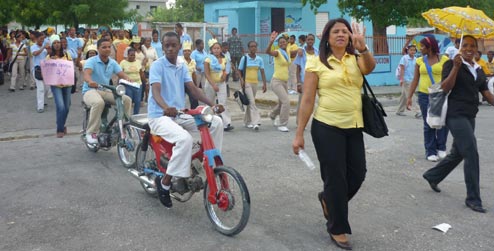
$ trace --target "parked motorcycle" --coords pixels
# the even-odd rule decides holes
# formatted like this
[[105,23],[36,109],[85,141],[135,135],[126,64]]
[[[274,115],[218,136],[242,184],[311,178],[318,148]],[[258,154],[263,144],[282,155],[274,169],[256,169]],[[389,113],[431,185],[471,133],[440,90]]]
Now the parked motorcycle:
[[[235,169],[223,165],[223,160],[219,152],[215,147],[208,126],[212,121],[214,113],[210,106],[200,106],[192,110],[186,110],[183,114],[193,115],[201,137],[201,142],[194,143],[191,166],[191,176],[187,178],[173,177],[170,192],[171,197],[180,202],[187,202],[195,192],[203,191],[204,204],[208,217],[217,231],[230,237],[241,232],[247,224],[250,213],[250,196],[246,185],[242,177]],[[168,162],[172,154],[173,145],[157,135],[151,134],[146,115],[134,115],[131,124],[145,131],[142,141],[136,151],[136,167],[128,170],[133,177],[137,178],[145,191],[154,197],[157,193],[155,181],[156,176],[163,177],[166,172]]]
[[117,146],[117,150],[119,158],[123,165],[127,168],[133,167],[135,164],[135,154],[136,148],[140,141],[140,137],[139,132],[133,129],[130,125],[129,117],[124,113],[123,95],[125,95],[125,86],[120,84],[115,86],[104,84],[99,84],[104,88],[112,91],[115,101],[112,118],[110,116],[112,105],[109,103],[105,103],[105,107],[101,115],[101,119],[100,132],[98,136],[98,143],[94,144],[88,143],[86,140],[86,133],[91,106],[86,105],[83,101],[83,105],[84,111],[81,138],[90,152],[96,152],[100,149],[105,150],[110,150],[113,146]]

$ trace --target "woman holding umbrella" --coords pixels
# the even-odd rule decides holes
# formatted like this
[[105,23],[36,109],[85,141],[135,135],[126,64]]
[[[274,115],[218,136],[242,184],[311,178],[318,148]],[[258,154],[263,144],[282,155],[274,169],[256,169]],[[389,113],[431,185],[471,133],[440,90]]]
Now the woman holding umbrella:
[[440,162],[436,166],[424,173],[423,177],[427,180],[432,189],[436,192],[441,192],[437,185],[462,161],[464,161],[464,174],[467,191],[467,196],[465,202],[466,206],[477,212],[485,213],[480,196],[479,175],[479,157],[476,138],[474,133],[475,127],[475,118],[478,111],[478,93],[480,92],[492,106],[494,103],[494,98],[493,94],[489,92],[486,82],[486,78],[485,74],[481,68],[474,60],[474,56],[478,49],[477,41],[473,36],[467,35],[463,37],[463,42],[460,46],[460,53],[451,60],[447,61],[444,65],[442,73],[442,89],[446,92],[450,92],[448,99],[448,107],[446,120],[446,124],[450,131],[453,137],[453,144],[450,153]]

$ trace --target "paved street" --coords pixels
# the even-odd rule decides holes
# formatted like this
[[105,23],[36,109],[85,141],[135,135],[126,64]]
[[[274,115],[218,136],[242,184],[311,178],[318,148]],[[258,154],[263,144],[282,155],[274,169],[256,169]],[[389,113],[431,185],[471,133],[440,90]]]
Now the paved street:
[[[61,139],[54,138],[55,116],[53,101],[49,99],[46,113],[35,113],[35,91],[26,90],[8,94],[6,85],[0,87],[0,180],[0,250],[34,250],[38,251],[59,250],[338,250],[328,237],[317,195],[322,186],[318,170],[308,171],[291,151],[291,143],[295,131],[294,117],[290,118],[289,133],[278,132],[266,118],[259,132],[243,128],[241,119],[234,121],[235,131],[225,133],[223,156],[226,164],[235,168],[243,175],[251,194],[251,215],[247,227],[236,237],[225,237],[214,230],[206,215],[201,192],[184,205],[176,202],[171,210],[165,209],[158,200],[145,194],[139,184],[121,165],[115,151],[92,153],[88,152],[77,135],[80,125],[80,94],[74,95],[69,121],[69,135]],[[481,192],[488,214],[475,213],[464,205],[465,187],[461,165],[439,186],[443,190],[439,194],[432,191],[421,177],[422,173],[433,165],[425,160],[423,155],[422,122],[412,116],[400,117],[394,115],[394,107],[390,102],[388,122],[391,136],[379,140],[365,136],[368,172],[362,188],[350,205],[350,218],[353,234],[350,238],[355,250],[491,250],[494,245],[494,156],[492,152],[494,145],[494,107],[482,105],[477,120],[477,136],[481,166]],[[307,153],[316,161],[314,149],[310,139],[310,130],[306,130]],[[431,228],[439,223],[448,223],[453,227],[445,234]]]

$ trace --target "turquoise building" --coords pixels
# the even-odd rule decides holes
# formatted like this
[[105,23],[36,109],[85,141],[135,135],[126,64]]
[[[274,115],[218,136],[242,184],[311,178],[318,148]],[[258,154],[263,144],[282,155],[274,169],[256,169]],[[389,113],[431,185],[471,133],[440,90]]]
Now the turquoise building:
[[[266,63],[266,75],[270,80],[273,70],[272,60],[262,51],[266,48],[269,35],[274,29],[279,32],[286,31],[301,31],[315,34],[316,36],[320,36],[325,25],[329,19],[342,17],[351,22],[355,21],[352,17],[345,15],[338,9],[336,1],[324,4],[319,7],[317,15],[313,13],[308,5],[303,7],[300,0],[295,0],[273,1],[268,0],[262,1],[240,0],[204,0],[204,10],[205,22],[228,24],[228,29],[223,32],[229,33],[235,26],[245,45],[250,40],[255,40],[259,43],[260,54]],[[401,52],[406,42],[405,37],[406,31],[406,27],[396,27],[392,26],[387,29],[388,36],[389,54],[375,55],[377,63],[376,69],[367,77],[371,85],[394,85],[399,84],[394,75],[394,72],[402,55]],[[365,26],[367,31],[367,39],[369,47],[372,51],[372,44],[373,40],[372,35],[372,23],[365,21],[359,24]]]

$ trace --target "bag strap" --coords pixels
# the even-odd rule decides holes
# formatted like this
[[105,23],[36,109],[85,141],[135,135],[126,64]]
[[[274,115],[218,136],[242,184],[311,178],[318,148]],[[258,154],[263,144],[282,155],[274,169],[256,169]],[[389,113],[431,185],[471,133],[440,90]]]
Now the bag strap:
[[16,59],[17,59],[18,55],[22,49],[24,45],[24,43],[21,43],[21,45],[18,50],[15,57],[14,58],[12,62],[12,64],[15,63]]
[[435,83],[432,73],[432,68],[428,61],[428,57],[426,54],[423,58],[428,74],[432,84],[433,86]]
[[372,90],[365,76],[362,74],[364,84],[363,85],[364,95],[369,96],[368,91],[371,94],[372,98],[377,100],[375,95]]
[[242,76],[244,80],[244,85],[242,86],[242,90],[245,95],[245,87],[246,71],[247,57],[245,54],[243,57],[243,64],[244,62],[243,69],[240,71],[242,72]]

